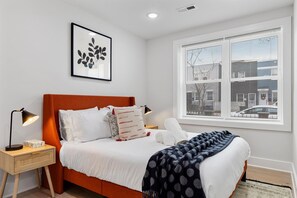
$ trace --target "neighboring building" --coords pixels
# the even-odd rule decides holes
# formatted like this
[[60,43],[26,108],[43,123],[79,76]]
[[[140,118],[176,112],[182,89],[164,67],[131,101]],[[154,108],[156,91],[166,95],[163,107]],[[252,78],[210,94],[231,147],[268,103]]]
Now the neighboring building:
[[253,61],[237,61],[232,63],[232,78],[240,80],[232,83],[231,90],[231,111],[238,111],[258,105],[271,105],[277,102],[277,81],[267,80],[262,80],[244,81],[244,78],[255,77],[272,76],[277,75],[277,63],[276,59],[271,61],[265,61],[261,62]]
[[[237,61],[232,63],[232,80],[236,79],[237,81],[232,82],[231,89],[231,111],[239,111],[257,105],[271,105],[277,103],[277,81],[269,80],[244,80],[244,78],[264,76],[270,76],[277,75],[277,63],[276,59],[271,61],[265,61],[261,62],[253,61]],[[187,114],[196,115],[219,115],[221,110],[221,83],[204,83],[198,84],[187,85]],[[221,64],[217,63],[218,64],[200,65],[188,67],[187,71],[188,81],[220,79],[221,77]]]

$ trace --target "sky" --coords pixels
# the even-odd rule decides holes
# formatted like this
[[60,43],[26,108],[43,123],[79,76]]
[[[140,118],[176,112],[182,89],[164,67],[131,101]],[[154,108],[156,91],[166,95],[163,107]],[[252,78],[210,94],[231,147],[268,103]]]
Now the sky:
[[[231,55],[232,61],[245,60],[257,60],[258,62],[270,60],[277,60],[277,50],[278,40],[277,36],[273,36],[269,37],[265,37],[257,39],[231,43]],[[213,46],[204,48],[200,48],[188,50],[188,61],[192,62],[196,65],[202,65],[216,63],[220,63],[222,60],[222,47],[218,45],[219,46]],[[194,62],[195,58],[197,60]]]

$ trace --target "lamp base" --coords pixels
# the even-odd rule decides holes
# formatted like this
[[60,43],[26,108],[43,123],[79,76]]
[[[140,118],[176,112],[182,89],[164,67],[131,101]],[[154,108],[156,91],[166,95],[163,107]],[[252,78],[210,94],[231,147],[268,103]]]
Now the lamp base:
[[21,144],[14,144],[16,145],[6,146],[5,149],[6,151],[10,151],[19,150],[23,148],[23,145]]

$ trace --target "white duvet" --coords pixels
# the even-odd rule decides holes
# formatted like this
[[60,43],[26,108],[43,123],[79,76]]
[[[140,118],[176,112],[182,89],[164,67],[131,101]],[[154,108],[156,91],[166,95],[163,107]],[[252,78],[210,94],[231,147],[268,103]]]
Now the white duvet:
[[[63,142],[60,154],[60,159],[63,166],[88,175],[136,190],[141,192],[142,181],[146,168],[147,162],[152,155],[158,151],[168,147],[155,141],[155,135],[158,130],[151,130],[151,136],[132,140],[119,142],[108,138],[84,143],[68,142]],[[200,175],[204,192],[207,198],[226,198],[231,195],[243,171],[244,163],[248,158],[250,154],[250,148],[247,142],[241,138],[235,138],[227,148],[214,156],[208,158],[201,163],[200,168]],[[188,133],[190,138],[194,137],[198,133]]]

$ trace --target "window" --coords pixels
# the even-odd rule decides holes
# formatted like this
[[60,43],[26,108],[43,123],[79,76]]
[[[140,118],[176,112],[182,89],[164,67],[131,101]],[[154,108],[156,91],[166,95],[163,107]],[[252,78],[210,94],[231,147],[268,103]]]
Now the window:
[[[278,69],[278,51],[280,47],[278,43],[280,33],[279,29],[274,31],[269,31],[258,34],[239,36],[222,41],[214,42],[208,42],[187,47],[184,47],[185,51],[184,58],[185,61],[183,65],[186,71],[186,91],[194,93],[194,101],[187,100],[187,115],[214,116],[221,117],[221,107],[222,71],[227,70],[230,64],[232,76],[225,76],[230,83],[227,86],[231,87],[231,98],[229,98],[231,104],[229,116],[233,117],[232,112],[236,112],[250,107],[247,100],[245,100],[245,96],[252,92],[256,94],[256,100],[254,100],[254,106],[259,105],[269,106],[274,104],[273,100],[269,99],[268,95],[277,92],[277,87],[279,79],[277,72],[272,73],[272,70]],[[222,61],[223,57],[228,65],[222,67]],[[222,51],[224,45],[227,52]],[[251,118],[251,117],[242,116],[242,118]],[[219,97],[213,98],[214,94]],[[255,116],[253,118],[263,118]],[[222,56],[223,52],[226,57]],[[231,56],[228,55],[229,50]],[[210,89],[213,91],[206,91]],[[271,119],[269,116],[267,119]]]
[[273,105],[277,105],[277,101],[278,97],[277,94],[277,90],[272,90],[272,99]]
[[206,100],[209,101],[213,101],[213,90],[207,90],[206,93]]
[[[175,69],[176,77],[174,81],[176,88],[175,114],[181,123],[200,124],[204,125],[267,129],[272,124],[278,126],[272,130],[289,130],[291,119],[290,115],[291,109],[283,105],[284,102],[289,104],[291,99],[290,88],[291,84],[290,74],[291,66],[290,19],[280,19],[275,21],[254,25],[247,28],[238,28],[221,32],[176,41],[174,46],[176,54]],[[190,92],[195,96],[194,98],[186,93]]]
[[190,96],[192,97],[192,101],[198,100],[198,94],[197,96],[196,92],[189,92],[192,94]]
[[[231,73],[238,73],[238,75],[232,76],[230,80],[231,82],[231,112],[238,111],[244,108],[249,108],[248,101],[244,101],[244,95],[252,92],[256,92],[255,106],[257,105],[268,106],[273,105],[273,101],[267,96],[271,95],[272,91],[277,91],[278,81],[281,79],[277,71],[279,58],[279,54],[278,54],[280,47],[278,40],[281,35],[280,30],[273,32],[266,32],[259,34],[247,36],[239,36],[229,41],[229,45],[231,53]],[[232,101],[232,95],[236,94],[236,100]],[[277,117],[268,116],[267,119],[277,119]],[[264,118],[260,116],[255,116],[252,118]],[[276,68],[276,72],[272,73]],[[245,90],[245,93],[241,92]],[[243,116],[241,117],[245,118],[247,117]]]
[[238,78],[245,78],[245,71],[239,71],[238,74]]
[[245,101],[244,94],[242,93],[237,93],[236,96],[236,102],[244,102]]
[[[186,71],[186,89],[188,93],[190,91],[195,93],[199,99],[193,102],[187,99],[187,115],[215,116],[219,116],[221,111],[220,108],[220,100],[221,78],[221,56],[222,48],[220,44],[209,44],[190,47],[186,48],[185,53],[185,63],[184,63]],[[218,97],[214,101],[213,93],[215,89]]]

